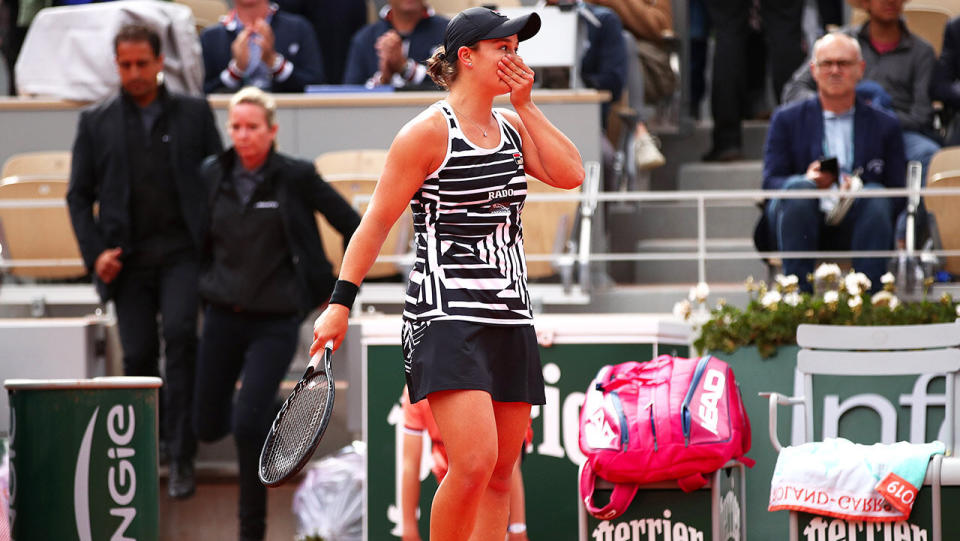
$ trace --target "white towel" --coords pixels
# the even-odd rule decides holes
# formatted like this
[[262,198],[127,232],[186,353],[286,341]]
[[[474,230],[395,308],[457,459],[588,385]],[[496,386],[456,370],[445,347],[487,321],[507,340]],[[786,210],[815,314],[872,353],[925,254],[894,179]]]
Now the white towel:
[[785,448],[780,452],[771,483],[769,510],[795,510],[853,520],[892,522],[907,519],[926,472],[931,455],[944,453],[945,445],[938,441],[925,444],[913,444],[906,442],[891,444],[859,445],[844,439],[829,439],[822,442],[815,442]]

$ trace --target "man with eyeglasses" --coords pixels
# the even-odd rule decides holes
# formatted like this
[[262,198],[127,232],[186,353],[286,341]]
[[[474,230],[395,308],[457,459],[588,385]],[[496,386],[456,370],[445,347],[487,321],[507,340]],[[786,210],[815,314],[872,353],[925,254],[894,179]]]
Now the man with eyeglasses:
[[[858,41],[865,61],[864,82],[872,81],[880,85],[885,93],[873,94],[876,100],[888,101],[900,122],[907,159],[920,161],[923,166],[924,178],[931,157],[940,149],[939,137],[933,127],[933,109],[929,92],[936,62],[936,55],[931,45],[922,38],[911,33],[902,19],[904,0],[848,0],[851,5],[865,10],[870,18],[859,27],[847,27],[841,31]],[[808,69],[801,67],[785,87],[783,93],[783,103],[807,99],[816,93],[817,83]]]
[[[816,42],[808,69],[817,86],[817,95],[782,107],[772,117],[764,151],[763,186],[765,190],[821,190],[823,196],[811,199],[772,199],[767,202],[764,215],[758,228],[760,249],[785,251],[840,250],[888,250],[893,247],[895,218],[903,206],[903,198],[856,198],[845,214],[834,211],[842,203],[838,195],[861,182],[863,190],[904,187],[906,163],[903,138],[897,118],[889,112],[872,106],[857,96],[857,85],[864,73],[865,64],[858,41],[842,33],[827,34]],[[784,258],[783,273],[797,275],[802,291],[812,291],[806,277],[814,271],[813,258]],[[853,267],[867,275],[876,291],[881,285],[880,277],[886,272],[887,258],[855,258]]]

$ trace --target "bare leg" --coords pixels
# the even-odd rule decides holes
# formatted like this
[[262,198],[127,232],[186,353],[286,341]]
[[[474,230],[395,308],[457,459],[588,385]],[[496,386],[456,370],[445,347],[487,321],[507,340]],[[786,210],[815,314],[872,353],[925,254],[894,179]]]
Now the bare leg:
[[494,413],[497,421],[498,453],[496,464],[480,505],[476,525],[469,541],[502,541],[505,537],[508,523],[511,491],[511,481],[519,458],[519,454],[530,415],[530,405],[522,402],[493,402]]
[[430,540],[435,541],[463,541],[469,538],[476,522],[481,500],[497,462],[497,429],[492,400],[487,392],[473,390],[432,392],[428,397],[431,409],[440,431],[448,457],[448,472],[436,491],[431,509]]
[[[511,479],[509,525],[520,524],[525,526],[526,522],[525,517],[525,499],[523,481],[520,465],[519,459],[516,463]],[[508,530],[507,541],[529,541],[525,531],[513,533]]]
[[438,392],[429,394],[430,404],[448,455],[449,469],[434,498],[431,514],[431,541],[503,541],[506,533],[510,490],[510,478],[517,460],[529,417],[530,405],[525,403],[504,403],[492,401],[489,394],[483,391],[464,390]]

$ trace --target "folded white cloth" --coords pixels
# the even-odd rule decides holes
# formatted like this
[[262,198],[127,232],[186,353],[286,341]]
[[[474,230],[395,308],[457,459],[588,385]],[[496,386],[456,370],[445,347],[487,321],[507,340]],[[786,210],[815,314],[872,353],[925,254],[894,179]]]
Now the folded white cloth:
[[779,454],[771,485],[769,510],[795,510],[853,520],[893,522],[907,519],[925,475],[931,455],[944,453],[945,445],[937,441],[925,444],[913,444],[906,442],[891,444],[859,445],[844,439],[828,439],[822,442],[815,442],[783,448]]

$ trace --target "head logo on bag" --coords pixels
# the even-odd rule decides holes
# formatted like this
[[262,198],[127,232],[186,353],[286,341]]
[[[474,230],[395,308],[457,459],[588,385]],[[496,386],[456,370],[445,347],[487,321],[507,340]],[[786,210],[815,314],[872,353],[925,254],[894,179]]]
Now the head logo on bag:
[[721,404],[724,392],[725,377],[723,373],[715,369],[711,369],[706,372],[702,387],[698,390],[700,395],[697,401],[698,404],[699,424],[715,436],[719,436],[718,431],[718,425],[720,414],[718,407],[726,404]]
[[[733,458],[750,466],[754,462],[744,456],[750,447],[751,436],[749,421],[731,368],[724,362],[711,356],[694,359],[685,359],[664,355],[645,363],[629,362],[603,367],[588,387],[580,419],[580,448],[587,458],[581,469],[580,491],[587,508],[595,517],[605,520],[619,516],[628,507],[640,484],[675,480],[684,491],[695,490],[707,484],[705,474],[718,470]],[[591,504],[596,475],[615,484],[609,503],[599,508]]]

